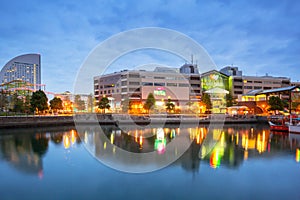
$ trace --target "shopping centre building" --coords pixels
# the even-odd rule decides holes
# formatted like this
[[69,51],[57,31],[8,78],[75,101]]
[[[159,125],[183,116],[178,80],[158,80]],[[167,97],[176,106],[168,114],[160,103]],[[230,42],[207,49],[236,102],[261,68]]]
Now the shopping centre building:
[[177,109],[181,109],[191,103],[196,102],[200,102],[201,94],[200,74],[199,73],[196,65],[184,65],[179,69],[161,67],[157,67],[154,71],[138,70],[125,70],[118,72],[94,77],[94,94],[97,101],[99,101],[104,95],[110,100],[111,108],[116,110],[121,109],[121,104],[128,99],[134,107],[140,111],[143,109],[143,104],[146,100],[149,93],[153,94],[156,100],[156,105],[158,109],[164,109],[165,102],[169,99],[174,103]]
[[94,77],[94,93],[97,103],[104,96],[108,97],[112,109],[116,110],[120,110],[124,101],[130,100],[132,106],[141,112],[145,102],[149,93],[153,94],[156,100],[156,104],[157,108],[165,109],[165,103],[169,98],[175,105],[178,110],[189,109],[192,105],[196,111],[201,113],[201,96],[205,93],[209,93],[212,103],[212,108],[213,112],[218,113],[226,112],[226,96],[230,93],[235,102],[240,101],[246,101],[242,96],[257,90],[264,90],[275,89],[291,85],[290,79],[286,77],[260,76],[244,76],[242,72],[236,67],[225,67],[220,70],[213,70],[200,74],[197,65],[193,64],[185,64],[179,68],[171,68],[157,67],[154,71],[138,70],[126,70]]

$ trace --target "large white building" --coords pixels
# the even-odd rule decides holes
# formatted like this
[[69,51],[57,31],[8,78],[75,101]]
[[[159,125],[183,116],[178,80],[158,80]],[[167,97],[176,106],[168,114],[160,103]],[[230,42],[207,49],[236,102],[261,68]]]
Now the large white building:
[[[155,96],[157,106],[164,107],[166,101],[169,99],[178,107],[184,107],[190,102],[200,102],[201,94],[200,76],[197,69],[190,72],[184,73],[180,73],[178,69],[157,67],[154,71],[138,70],[122,70],[124,71],[94,77],[94,94],[97,101],[99,101],[105,95],[111,102],[112,109],[121,109],[121,104],[128,99],[138,108],[142,108],[142,105],[146,100],[150,92]],[[189,68],[193,68],[194,64]]]

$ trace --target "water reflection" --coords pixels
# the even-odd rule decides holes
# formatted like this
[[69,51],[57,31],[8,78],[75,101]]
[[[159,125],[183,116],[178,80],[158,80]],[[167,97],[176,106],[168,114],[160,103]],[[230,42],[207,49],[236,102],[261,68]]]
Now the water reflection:
[[[182,135],[190,140],[191,146],[182,156],[180,161],[185,169],[189,169],[198,170],[200,162],[208,162],[212,168],[224,167],[235,168],[241,165],[244,161],[254,159],[260,157],[266,159],[276,156],[294,154],[298,163],[299,157],[300,139],[298,135],[296,136],[291,134],[271,132],[268,126],[258,126],[244,125],[242,126],[226,126],[222,129],[210,129],[205,126],[180,128],[175,126],[171,126],[163,128],[157,127],[142,130],[130,130],[124,131],[112,126],[106,128],[104,132],[107,138],[110,138],[110,143],[116,145],[113,148],[107,149],[107,142],[97,139],[99,137],[97,130],[92,130],[89,126],[89,130],[84,130],[80,133],[86,138],[85,143],[89,145],[89,149],[93,152],[95,156],[100,158],[104,156],[114,156],[116,153],[116,146],[124,150],[137,153],[156,152],[158,155],[165,154],[168,149],[168,144],[177,136]],[[172,156],[177,154],[176,150],[167,153],[167,156]],[[210,138],[211,142],[203,142]],[[130,164],[125,161],[121,164]]]
[[[293,134],[270,132],[268,126],[253,126],[249,125],[237,126],[226,126],[222,129],[209,129],[205,126],[193,127],[178,127],[174,125],[166,127],[155,127],[144,129],[133,129],[121,130],[114,126],[104,126],[104,132],[106,139],[100,138],[98,127],[85,127],[77,132],[73,127],[66,130],[46,130],[48,129],[34,130],[24,129],[15,134],[9,134],[10,130],[0,136],[0,158],[10,163],[10,166],[23,173],[37,175],[42,178],[43,176],[43,159],[47,154],[51,146],[50,143],[62,149],[69,150],[75,145],[80,145],[82,141],[96,157],[115,157],[119,159],[122,164],[131,166],[138,163],[139,167],[149,165],[154,163],[140,163],[140,160],[128,160],[116,156],[119,148],[125,151],[139,154],[143,153],[152,152],[157,155],[156,159],[167,159],[175,157],[180,149],[180,144],[188,141],[191,145],[189,149],[182,155],[180,159],[173,163],[173,167],[179,165],[184,169],[188,171],[199,171],[201,162],[206,163],[213,168],[225,167],[230,168],[237,168],[245,161],[250,162],[254,159],[258,158],[269,159],[278,156],[283,156],[292,155],[296,162],[300,162],[300,134]],[[175,139],[179,139],[175,147],[172,151],[168,149],[169,144]],[[204,142],[210,138],[211,142]]]
[[75,130],[73,129],[65,131],[54,131],[50,133],[44,130],[20,129],[17,133],[13,134],[9,134],[9,132],[13,132],[16,130],[8,130],[2,135],[0,135],[0,156],[1,160],[5,160],[14,168],[18,171],[27,174],[37,175],[41,178],[43,178],[43,157],[45,157],[49,149],[49,144],[50,140],[54,144],[59,146],[63,143],[64,148],[70,148],[70,146],[76,142],[80,143],[80,139]]
[[37,134],[33,136],[26,135],[22,135],[8,136],[1,137],[0,144],[1,154],[0,152],[1,158],[11,163],[14,168],[25,173],[32,174],[37,174],[42,177],[43,173],[43,168],[42,161],[41,157],[47,152],[48,146],[48,142],[49,138],[42,134]]

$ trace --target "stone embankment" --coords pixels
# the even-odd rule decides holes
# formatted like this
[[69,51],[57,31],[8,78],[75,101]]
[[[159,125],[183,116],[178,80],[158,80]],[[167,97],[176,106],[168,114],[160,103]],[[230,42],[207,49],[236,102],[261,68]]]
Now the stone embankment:
[[55,126],[74,125],[78,123],[83,124],[99,124],[103,125],[136,124],[166,124],[197,123],[201,124],[218,123],[230,124],[253,123],[267,123],[267,117],[251,116],[236,116],[214,115],[202,117],[197,117],[190,115],[158,115],[142,116],[106,114],[80,114],[75,116],[12,116],[8,116],[0,117],[0,128],[7,128],[30,127],[40,127]]

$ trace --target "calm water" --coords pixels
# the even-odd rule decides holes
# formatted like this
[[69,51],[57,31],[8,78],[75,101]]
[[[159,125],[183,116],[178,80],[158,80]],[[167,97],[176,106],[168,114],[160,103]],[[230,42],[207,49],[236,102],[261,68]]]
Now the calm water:
[[[34,129],[0,130],[0,199],[159,199],[300,199],[299,187],[300,183],[300,135],[295,135],[269,132],[268,126],[244,125],[240,126],[226,126],[221,130],[206,129],[208,127],[181,127],[171,126],[163,128],[159,127],[120,130],[113,126],[104,126],[105,139],[101,139],[98,128],[86,127],[77,131],[74,127],[66,127]],[[116,157],[119,147],[129,152],[138,153],[154,153],[158,156],[165,156],[170,157],[178,153],[177,149],[171,154],[168,150],[168,145],[177,137],[181,137],[191,142],[190,148],[175,162],[167,167],[153,172],[136,174],[121,172],[113,169],[98,161],[107,158]],[[147,166],[137,164],[135,159],[120,164],[128,167],[137,166],[146,168]],[[211,143],[206,143],[209,139]]]

